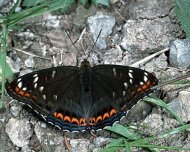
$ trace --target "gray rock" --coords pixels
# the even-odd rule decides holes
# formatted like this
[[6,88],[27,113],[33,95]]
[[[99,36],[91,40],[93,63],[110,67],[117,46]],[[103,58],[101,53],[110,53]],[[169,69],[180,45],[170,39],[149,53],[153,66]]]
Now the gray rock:
[[144,68],[145,70],[151,72],[149,73],[153,73],[155,71],[156,67],[156,66],[155,62],[148,62],[145,66]]
[[96,46],[100,49],[105,49],[107,47],[106,40],[103,38],[108,36],[112,33],[112,29],[115,24],[115,18],[111,16],[105,15],[104,15],[100,12],[99,12],[94,16],[88,17],[88,21],[87,19],[90,28],[90,32],[92,33],[94,41],[96,41],[98,35],[100,31],[101,30],[102,30],[100,35],[96,43]]
[[178,98],[174,99],[173,102],[172,102],[169,104],[172,109],[177,113],[184,122],[186,122],[190,121],[190,101],[189,103],[190,95],[190,89],[188,89],[188,90],[179,92]]
[[52,28],[56,29],[60,28],[60,20],[58,16],[53,15],[50,13],[46,13],[43,15],[43,19],[46,20],[45,26],[48,28]]
[[8,4],[9,0],[0,0],[0,8]]
[[123,56],[122,53],[123,53],[122,50],[120,50],[116,48],[112,48],[112,49],[106,51],[104,57],[103,61],[104,59],[104,64],[117,64],[121,61]]
[[155,69],[159,69],[166,70],[168,66],[167,59],[167,57],[164,53],[162,54],[157,58],[155,58],[155,64],[157,68]]
[[151,128],[155,128],[153,129],[157,128],[158,129],[159,127],[159,130],[155,130],[154,132],[155,134],[159,132],[161,132],[163,126],[163,122],[161,114],[159,114],[157,109],[155,108],[153,108],[153,112],[147,116],[145,120],[143,121],[143,125],[146,125],[150,127]]
[[32,152],[32,151],[28,146],[28,145],[24,146],[23,146],[21,150],[21,152]]
[[93,142],[96,146],[97,147],[101,147],[109,143],[111,140],[110,138],[100,137],[96,137],[98,138],[95,138]]
[[101,148],[99,147],[97,148],[95,148],[91,151],[94,152],[100,152],[101,150]]
[[18,117],[22,108],[21,109],[21,105],[15,104],[11,106],[10,110],[11,114],[15,117]]
[[90,145],[90,141],[85,139],[71,139],[70,142],[70,144],[72,148],[72,152],[78,151],[83,152],[88,152],[88,146]]
[[176,98],[174,99],[173,100],[173,101],[167,104],[169,107],[177,113],[181,112],[182,108],[182,103],[178,100],[180,99]]
[[172,0],[139,0],[135,1],[131,1],[128,7],[129,8],[128,13],[129,11],[129,16],[136,19],[137,18],[141,18],[152,19],[162,17],[164,17],[169,14],[174,4]]
[[32,135],[32,132],[31,127],[29,123],[29,120],[24,118],[25,119],[21,119],[11,118],[6,125],[6,126],[5,130],[9,137],[13,143],[15,145],[19,147],[23,147],[29,144],[29,140]]
[[173,41],[173,42],[170,47],[170,62],[172,65],[182,69],[186,69],[190,68],[190,40],[186,39],[182,40],[178,40],[180,39]]
[[19,77],[20,76],[22,76],[28,73],[34,72],[33,71],[33,70],[28,68],[27,69],[20,71]]
[[61,145],[59,147],[58,145],[55,149],[55,152],[69,152]]
[[11,69],[14,73],[18,73],[20,71],[21,65],[21,59],[17,57],[15,57],[15,61],[14,62],[11,58],[7,57],[6,60]]
[[166,17],[164,18],[160,18],[152,20],[145,20],[147,19],[140,20],[134,21],[136,20],[128,20],[124,26],[123,29],[123,34],[124,36],[122,40],[121,45],[125,50],[130,52],[135,55],[134,56],[138,53],[144,56],[147,56],[149,52],[151,52],[155,51],[154,49],[158,50],[166,47],[169,46],[169,41],[173,40],[174,38],[174,34],[173,36],[172,32],[176,27],[172,24],[171,24],[169,19],[170,18]]
[[37,139],[38,139],[40,143],[42,143],[44,139],[43,140],[44,134],[45,134],[43,129],[41,127],[41,122],[39,122],[35,125],[34,129],[35,135],[36,133]]
[[31,68],[33,68],[35,64],[34,62],[34,58],[31,56],[29,56],[25,61],[25,63],[26,67]]

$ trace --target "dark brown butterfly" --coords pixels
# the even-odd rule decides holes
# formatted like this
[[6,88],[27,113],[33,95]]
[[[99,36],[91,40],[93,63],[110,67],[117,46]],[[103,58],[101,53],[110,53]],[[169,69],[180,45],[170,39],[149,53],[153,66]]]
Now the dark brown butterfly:
[[126,115],[127,111],[131,109],[138,101],[152,92],[151,87],[157,85],[158,81],[154,75],[146,71],[136,68],[126,66],[112,65],[100,65],[92,67],[86,59],[82,62],[80,67],[72,66],[63,66],[50,68],[33,72],[20,77],[10,83],[6,81],[6,89],[8,94],[15,99],[25,104],[31,108],[47,122],[57,127],[62,130],[69,131],[76,131],[97,130],[102,129],[107,126],[111,126],[115,122],[120,120],[122,116]]

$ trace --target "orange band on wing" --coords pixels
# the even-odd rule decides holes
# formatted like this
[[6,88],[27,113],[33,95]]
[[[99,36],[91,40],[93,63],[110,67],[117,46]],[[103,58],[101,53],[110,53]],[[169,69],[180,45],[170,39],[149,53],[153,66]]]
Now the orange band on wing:
[[109,113],[107,111],[105,114],[104,112],[103,119],[104,120],[109,118]]
[[69,116],[65,116],[64,119],[65,122],[66,120],[69,124],[71,122],[71,118]]
[[20,95],[26,97],[30,97],[31,95],[27,92],[21,90],[17,87],[15,87],[15,92],[16,92]]
[[73,123],[77,125],[79,125],[79,120],[78,119],[73,117],[71,121]]
[[63,120],[63,114],[62,113],[58,113],[56,117],[62,120]]
[[80,125],[85,126],[87,125],[86,120],[86,118],[81,118],[80,121]]

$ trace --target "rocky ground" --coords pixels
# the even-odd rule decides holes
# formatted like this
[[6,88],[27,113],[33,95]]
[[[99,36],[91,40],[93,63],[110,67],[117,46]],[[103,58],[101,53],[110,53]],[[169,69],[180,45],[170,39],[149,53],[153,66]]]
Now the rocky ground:
[[[148,0],[126,1],[119,0],[114,2],[109,8],[91,6],[89,9],[85,9],[82,5],[78,5],[74,10],[67,13],[49,13],[21,22],[26,25],[24,29],[11,31],[8,37],[9,42],[8,61],[14,70],[22,75],[32,71],[59,65],[68,65],[79,66],[81,61],[89,55],[88,59],[92,65],[105,64],[131,65],[144,58],[164,49],[169,49],[164,53],[160,54],[148,61],[137,66],[138,67],[154,73],[161,82],[168,80],[181,75],[185,73],[189,67],[184,62],[186,55],[176,63],[175,53],[169,57],[172,47],[177,50],[180,47],[189,48],[186,42],[178,39],[186,38],[175,16],[174,9],[174,2],[171,0]],[[42,122],[31,113],[24,109],[22,105],[6,96],[5,103],[5,110],[0,113],[0,151],[21,151],[25,152],[36,151],[50,151],[63,152],[68,151],[68,146],[73,151],[91,151],[96,152],[101,150],[108,143],[114,138],[109,132],[103,131],[98,132],[96,138],[87,133],[64,133]],[[137,106],[126,119],[122,120],[123,125],[127,122],[148,126],[147,135],[155,135],[178,126],[178,122],[163,110],[161,108],[148,105],[140,102]],[[162,88],[162,97],[181,117],[184,122],[190,121],[190,88],[179,90],[175,90],[176,86],[170,85]],[[190,147],[190,133],[175,134],[170,139],[158,141],[155,144],[169,145],[183,147]],[[3,13],[9,10],[11,4],[9,1],[5,2],[0,1]],[[77,41],[75,45],[77,49],[73,46],[65,31],[69,31],[70,36],[73,41]],[[95,40],[101,29],[101,34],[93,49],[92,48]]]

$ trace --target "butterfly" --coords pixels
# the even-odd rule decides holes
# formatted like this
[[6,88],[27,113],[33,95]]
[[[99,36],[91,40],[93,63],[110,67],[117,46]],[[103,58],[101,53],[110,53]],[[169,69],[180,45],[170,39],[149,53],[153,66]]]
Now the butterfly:
[[26,105],[32,109],[48,123],[49,123],[63,131],[78,132],[82,132],[88,130],[99,130],[112,125],[126,115],[127,113],[138,101],[152,92],[152,87],[158,84],[158,79],[152,74],[146,71],[134,67],[115,65],[99,65],[92,67],[87,59],[84,59],[81,63],[81,67],[73,66],[62,66],[44,69],[21,76],[11,82],[6,81],[6,91],[11,97]]

